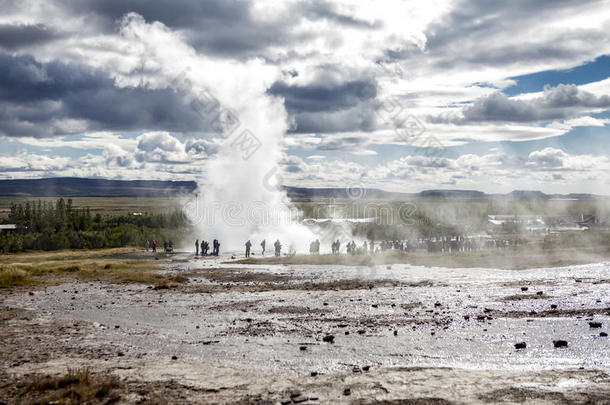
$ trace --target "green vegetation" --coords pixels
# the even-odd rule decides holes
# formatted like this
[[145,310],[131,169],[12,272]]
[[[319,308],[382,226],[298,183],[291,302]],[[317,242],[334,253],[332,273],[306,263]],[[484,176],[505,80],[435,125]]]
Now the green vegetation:
[[65,200],[61,198],[54,202],[38,200],[37,202],[28,201],[18,204],[11,204],[7,218],[1,222],[8,224],[17,224],[17,229],[0,233],[0,253],[12,253],[30,250],[93,249],[129,246],[143,246],[146,240],[178,240],[189,225],[185,214],[179,210],[168,213],[146,213],[138,216],[130,215],[113,216],[97,213],[93,215],[89,208],[75,208],[71,199]]
[[18,269],[5,269],[0,267],[0,288],[5,288],[17,286],[23,286],[33,284],[33,282],[25,271]]

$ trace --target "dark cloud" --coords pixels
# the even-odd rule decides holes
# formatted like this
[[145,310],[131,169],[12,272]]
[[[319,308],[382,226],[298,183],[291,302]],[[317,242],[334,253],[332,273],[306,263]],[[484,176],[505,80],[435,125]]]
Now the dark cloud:
[[312,20],[316,20],[325,19],[345,26],[349,26],[359,28],[378,28],[382,26],[382,23],[378,21],[370,22],[358,19],[354,17],[337,11],[335,4],[325,1],[305,1],[297,6],[298,10],[302,16]]
[[547,88],[541,97],[527,100],[512,99],[501,93],[495,93],[491,95],[477,100],[470,106],[465,107],[463,111],[463,121],[469,122],[476,121],[534,122],[570,118],[590,109],[605,109],[610,108],[610,96],[606,95],[600,97],[581,90],[575,85],[562,85],[552,88]]
[[61,121],[78,120],[85,122],[88,130],[161,130],[188,133],[201,132],[209,129],[204,119],[188,105],[189,100],[179,97],[172,89],[122,88],[116,87],[112,78],[103,71],[80,64],[69,64],[58,62],[40,63],[30,56],[25,55],[15,56],[0,53],[0,93],[2,97],[0,113],[0,132],[8,136],[32,136],[41,137],[70,132]]
[[371,80],[363,79],[350,81],[338,84],[312,84],[304,86],[290,85],[283,82],[277,82],[267,91],[270,94],[284,98],[287,110],[294,120],[295,125],[292,132],[299,133],[312,133],[323,132],[327,133],[353,131],[372,131],[375,126],[375,112],[371,101],[376,97],[377,91],[376,83]]
[[25,24],[0,24],[0,47],[8,50],[12,50],[24,47],[41,44],[61,37],[61,35],[43,24],[35,24],[31,25]]
[[116,29],[117,21],[127,13],[134,12],[144,17],[146,21],[159,21],[171,28],[183,32],[190,44],[200,51],[239,58],[245,58],[255,55],[260,56],[269,46],[292,45],[311,38],[313,34],[296,34],[293,29],[302,19],[327,20],[340,25],[364,28],[378,27],[379,23],[369,23],[338,12],[333,4],[325,1],[310,1],[293,5],[285,17],[271,20],[263,18],[253,10],[253,0],[176,0],[168,2],[141,0],[60,0],[67,13],[77,16],[86,15],[92,21],[108,32]]
[[604,0],[585,0],[576,4],[570,0],[541,0],[537,1],[521,0],[502,2],[492,2],[485,0],[461,0],[450,12],[426,28],[426,51],[425,56],[410,43],[399,49],[389,49],[385,51],[385,61],[406,60],[416,61],[422,58],[438,69],[449,69],[457,67],[488,66],[502,66],[515,63],[553,63],[562,62],[573,64],[575,59],[583,61],[591,57],[596,51],[594,45],[609,40],[608,30],[588,29],[585,25],[580,29],[573,29],[562,32],[541,31],[541,37],[532,36],[519,42],[511,41],[511,33],[524,32],[523,27],[534,27],[540,25],[540,21],[550,21],[573,15],[577,11],[595,4],[603,4]]
[[285,105],[289,113],[314,112],[324,111],[330,112],[347,109],[355,106],[361,101],[375,98],[377,92],[377,88],[375,82],[368,80],[359,80],[355,81],[349,81],[336,85],[319,85],[315,84],[304,86],[291,86],[279,81],[273,85],[267,92],[273,95],[280,96],[285,99]]

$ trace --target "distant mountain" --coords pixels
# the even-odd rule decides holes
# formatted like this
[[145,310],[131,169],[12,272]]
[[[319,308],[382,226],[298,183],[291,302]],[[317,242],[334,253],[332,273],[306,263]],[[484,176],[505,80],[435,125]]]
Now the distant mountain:
[[467,190],[425,190],[421,192],[420,191],[419,196],[424,197],[452,197],[473,198],[478,198],[487,196],[485,193],[479,191]]
[[196,190],[197,184],[192,181],[173,181],[139,180],[130,181],[80,178],[49,178],[45,179],[0,180],[0,197],[169,197],[192,193]]
[[[13,180],[0,180],[0,197],[170,197],[191,194],[198,191],[197,183],[193,181],[125,180],[92,179],[82,178],[67,178],[58,178]],[[407,193],[393,192],[370,188],[308,188],[287,186],[283,188],[291,199],[332,198],[342,199],[349,198],[386,199],[437,198],[471,198],[475,199],[492,197],[497,198],[530,199],[570,199],[585,200],[598,199],[606,197],[589,194],[578,194],[574,193],[565,195],[557,194],[548,195],[540,191],[516,190],[506,194],[486,194],[480,191],[468,190],[425,190],[418,193]]]
[[549,199],[550,197],[544,193],[540,191],[530,190],[515,190],[505,196],[510,197],[518,199]]
[[294,199],[305,198],[365,198],[380,199],[413,197],[415,194],[402,193],[394,192],[390,192],[378,189],[368,188],[306,188],[285,186],[283,188],[289,197]]

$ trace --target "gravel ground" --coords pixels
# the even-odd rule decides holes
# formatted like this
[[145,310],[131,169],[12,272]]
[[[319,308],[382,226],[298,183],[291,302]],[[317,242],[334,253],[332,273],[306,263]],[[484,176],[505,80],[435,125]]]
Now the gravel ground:
[[[610,403],[610,339],[604,335],[610,328],[610,263],[604,263],[547,269],[513,270],[432,268],[403,265],[358,267],[323,265],[243,265],[225,262],[230,256],[202,261],[179,255],[164,271],[188,276],[190,282],[167,290],[137,284],[67,283],[55,286],[0,291],[1,323],[0,402],[17,403],[25,399],[17,381],[28,376],[60,374],[69,368],[87,366],[99,373],[118,375],[122,381],[121,402],[222,403],[528,403]],[[556,348],[553,341],[565,340],[568,347]],[[515,343],[526,343],[525,349],[515,349]]]

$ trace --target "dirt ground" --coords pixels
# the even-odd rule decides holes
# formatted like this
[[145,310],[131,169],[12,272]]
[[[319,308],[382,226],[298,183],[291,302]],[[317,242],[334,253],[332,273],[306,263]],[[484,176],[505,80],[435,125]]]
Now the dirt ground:
[[[239,264],[229,256],[197,259],[185,254],[158,258],[133,252],[114,252],[102,256],[105,264],[135,259],[149,264],[155,274],[164,278],[182,276],[186,281],[163,285],[148,277],[134,283],[114,276],[105,278],[53,277],[51,282],[0,289],[0,403],[174,403],[365,404],[577,403],[610,404],[610,341],[606,335],[610,324],[610,263],[530,270],[456,269],[393,264],[357,266],[282,264]],[[557,340],[566,340],[567,347],[554,347]],[[526,348],[516,349],[516,343],[526,343]],[[103,260],[98,256],[81,260]]]

